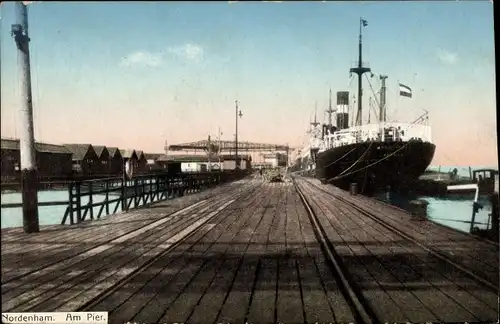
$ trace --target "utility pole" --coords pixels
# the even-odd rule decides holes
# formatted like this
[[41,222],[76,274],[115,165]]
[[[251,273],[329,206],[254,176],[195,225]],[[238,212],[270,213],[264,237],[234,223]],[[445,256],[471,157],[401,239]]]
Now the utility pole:
[[221,135],[222,135],[220,127],[218,127],[218,158],[219,166],[219,170],[222,171],[221,158]]
[[212,136],[208,135],[208,171],[211,172],[211,161],[212,149],[211,144],[212,146],[211,141],[211,137]]
[[21,184],[23,208],[23,227],[25,233],[32,233],[39,232],[38,202],[37,195],[37,172],[34,133],[31,84],[29,48],[28,21],[27,10],[26,5],[20,1],[16,3],[15,9],[16,23],[11,26],[11,33],[17,46],[19,79],[21,99],[21,105],[19,117],[20,123],[20,156]]
[[235,103],[236,107],[236,123],[235,142],[235,159],[236,169],[239,169],[240,167],[240,163],[238,155],[238,118],[240,118],[242,117],[242,113],[238,106],[238,102],[236,99]]

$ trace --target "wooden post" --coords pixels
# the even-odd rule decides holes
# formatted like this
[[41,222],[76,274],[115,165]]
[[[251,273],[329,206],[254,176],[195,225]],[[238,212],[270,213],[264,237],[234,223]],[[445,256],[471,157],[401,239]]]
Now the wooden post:
[[21,2],[16,2],[15,13],[16,11],[16,24],[12,25],[11,33],[16,43],[18,56],[18,68],[21,99],[20,116],[20,156],[21,184],[23,208],[23,228],[25,233],[32,233],[39,232],[38,200],[37,193],[37,175],[34,132],[32,104],[29,45],[27,7]]
[[105,205],[106,215],[109,215],[109,189],[110,191],[109,184],[110,180],[105,180]]
[[70,182],[69,187],[69,206],[70,224],[73,225],[74,223],[74,196],[73,192],[74,184],[73,182]]
[[131,208],[136,208],[138,204],[138,182],[137,178],[134,178],[133,180],[134,196],[133,200],[134,202],[134,206]]
[[490,200],[492,205],[491,220],[491,229],[492,231],[498,240],[499,230],[499,222],[500,224],[499,217],[499,196],[497,191],[490,196]]
[[89,211],[90,213],[90,219],[92,220],[94,219],[93,210],[93,180],[89,181],[89,187],[88,191],[89,199],[88,205],[90,209]]
[[76,199],[77,218],[76,222],[79,223],[82,221],[81,208],[81,181],[77,181],[79,182],[76,182],[76,188],[75,186],[76,191],[75,193],[76,197],[77,201]]
[[145,180],[144,176],[141,180],[142,188],[142,194],[143,204],[145,205],[147,203],[147,199],[148,195],[146,192],[146,187]]
[[127,196],[128,192],[127,184],[127,180],[126,169],[125,171],[126,164],[125,159],[123,159],[122,168],[122,182],[121,180],[122,188],[122,212],[124,212],[128,211],[128,207]]

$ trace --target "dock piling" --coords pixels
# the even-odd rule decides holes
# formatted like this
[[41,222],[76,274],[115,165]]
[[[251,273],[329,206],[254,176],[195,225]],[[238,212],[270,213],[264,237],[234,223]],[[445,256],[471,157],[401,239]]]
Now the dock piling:
[[492,207],[491,214],[491,230],[493,234],[493,236],[497,238],[498,240],[499,232],[499,225],[500,221],[499,216],[499,197],[498,193],[494,193],[494,194],[490,196],[491,203]]
[[427,218],[427,212],[428,202],[422,199],[416,199],[418,200],[414,200],[410,201],[410,212],[415,219],[418,220],[423,220]]
[[358,191],[358,184],[356,183],[351,183],[350,186],[350,194],[353,195],[357,195]]

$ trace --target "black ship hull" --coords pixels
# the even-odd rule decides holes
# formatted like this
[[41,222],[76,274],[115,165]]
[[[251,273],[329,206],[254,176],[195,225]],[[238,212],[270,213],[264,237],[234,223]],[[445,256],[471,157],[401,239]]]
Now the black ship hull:
[[421,176],[430,164],[434,156],[435,150],[435,144],[419,141],[409,142],[367,142],[341,146],[318,153],[316,157],[316,177],[324,183],[331,183],[343,189],[347,189],[351,183],[357,183],[361,192],[368,193],[380,189],[385,189],[389,187],[393,190],[406,191]]

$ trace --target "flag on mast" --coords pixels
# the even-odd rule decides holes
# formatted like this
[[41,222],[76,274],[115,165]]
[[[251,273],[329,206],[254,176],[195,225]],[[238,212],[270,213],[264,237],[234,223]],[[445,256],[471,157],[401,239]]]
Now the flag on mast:
[[412,97],[412,92],[411,88],[407,86],[400,83],[399,82],[400,96],[402,96],[410,98]]
[[361,21],[364,27],[368,26],[367,25],[367,20],[363,19],[361,19]]

